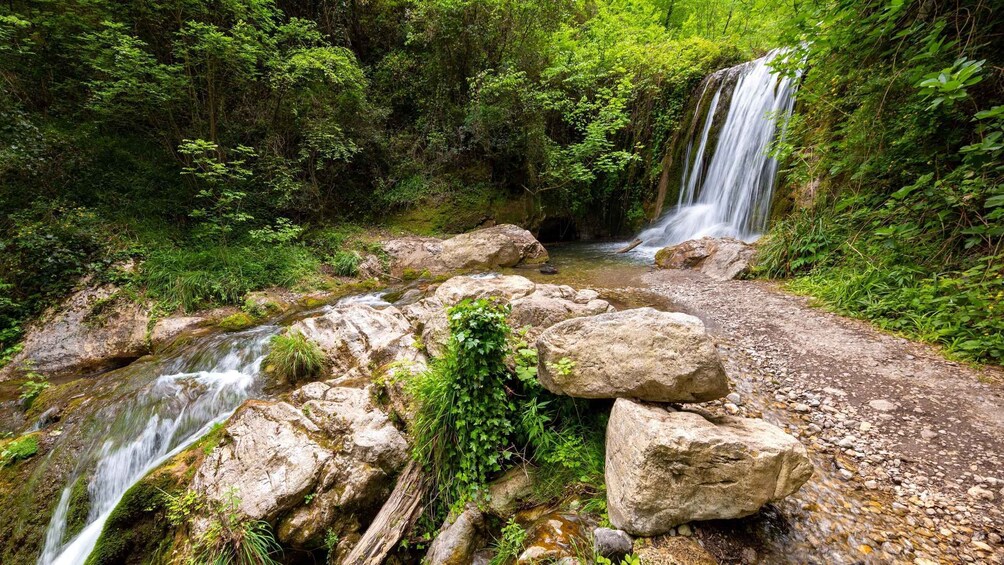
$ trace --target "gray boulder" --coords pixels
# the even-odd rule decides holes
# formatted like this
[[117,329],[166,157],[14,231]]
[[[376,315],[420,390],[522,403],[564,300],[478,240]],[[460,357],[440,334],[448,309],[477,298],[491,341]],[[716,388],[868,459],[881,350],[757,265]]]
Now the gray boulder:
[[393,486],[393,477],[408,459],[408,448],[404,437],[372,403],[370,389],[326,387],[321,383],[311,383],[309,390],[298,391],[296,401],[304,401],[300,408],[284,402],[248,401],[226,423],[222,442],[207,457],[194,476],[191,487],[211,501],[226,503],[232,494],[238,500],[237,511],[249,518],[275,524],[278,540],[294,547],[315,547],[330,527],[343,538],[358,532],[360,517],[370,516],[381,505]]
[[727,379],[716,350],[701,321],[687,314],[662,312],[651,308],[641,308],[567,320],[554,325],[543,332],[537,341],[539,363],[538,376],[543,386],[554,393],[584,398],[632,398],[662,402],[703,402],[723,397],[729,392]]
[[23,341],[23,349],[0,374],[0,381],[12,377],[15,369],[25,366],[49,376],[73,372],[100,371],[124,365],[148,352],[147,329],[151,318],[149,304],[137,302],[114,285],[107,284],[81,290],[73,294],[58,307],[45,315],[40,322],[30,327]]
[[392,364],[424,366],[424,356],[416,350],[411,323],[398,309],[391,307],[377,309],[361,303],[330,307],[322,316],[301,320],[291,325],[290,331],[299,331],[318,344],[327,357],[334,377],[351,376],[365,379],[371,376],[374,371]]
[[633,552],[633,540],[629,534],[621,530],[600,527],[593,530],[593,541],[594,553],[618,562],[625,556]]
[[752,515],[768,502],[777,501],[797,491],[812,476],[812,467],[804,447],[793,437],[763,420],[732,417],[707,419],[699,414],[637,403],[626,399],[617,399],[607,426],[605,474],[609,515],[613,525],[634,535],[649,536],[661,534],[678,525],[697,520],[730,519]]
[[730,280],[748,273],[755,254],[755,247],[738,239],[704,237],[661,249],[656,255],[655,260],[656,266],[663,269],[691,269],[698,270],[717,280]]

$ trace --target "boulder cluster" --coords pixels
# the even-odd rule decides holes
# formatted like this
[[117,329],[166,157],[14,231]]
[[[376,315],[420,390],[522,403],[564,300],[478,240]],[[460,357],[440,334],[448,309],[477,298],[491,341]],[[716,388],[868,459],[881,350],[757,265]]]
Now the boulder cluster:
[[655,257],[655,266],[661,269],[684,269],[697,270],[714,279],[722,281],[738,278],[748,274],[754,259],[755,251],[753,246],[743,241],[726,237],[719,238],[703,237],[664,248],[658,251]]
[[537,340],[540,382],[552,392],[585,398],[616,398],[607,428],[605,477],[610,521],[617,527],[633,535],[651,536],[667,532],[677,526],[695,520],[742,518],[758,511],[763,505],[794,493],[811,477],[812,467],[804,447],[798,440],[763,420],[725,416],[717,417],[678,407],[682,403],[702,402],[724,397],[729,393],[727,378],[714,346],[700,319],[688,315],[641,308],[563,321],[545,330]]

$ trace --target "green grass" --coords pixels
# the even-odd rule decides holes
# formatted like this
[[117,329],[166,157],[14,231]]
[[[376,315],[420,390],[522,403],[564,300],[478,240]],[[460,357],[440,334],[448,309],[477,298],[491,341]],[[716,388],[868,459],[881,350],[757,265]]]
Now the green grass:
[[324,368],[324,354],[318,345],[298,331],[292,331],[272,338],[270,351],[265,360],[266,367],[278,378],[288,383],[297,383],[318,376]]
[[190,310],[224,304],[241,304],[248,292],[274,286],[290,287],[316,273],[319,262],[312,252],[301,246],[291,244],[268,246],[213,246],[201,248],[165,248],[152,251],[144,264],[140,282],[145,283],[150,294],[161,301]]
[[27,459],[37,454],[39,447],[37,435],[27,435],[12,440],[5,444],[0,452],[0,468],[12,465],[19,461]]

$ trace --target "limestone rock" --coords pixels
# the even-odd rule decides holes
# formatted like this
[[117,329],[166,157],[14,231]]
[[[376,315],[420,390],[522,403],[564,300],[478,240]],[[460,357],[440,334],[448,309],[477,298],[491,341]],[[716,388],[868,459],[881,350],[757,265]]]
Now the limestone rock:
[[[542,284],[538,284],[534,293],[512,301],[512,310],[509,323],[515,328],[529,327],[533,329],[543,330],[557,323],[574,317],[589,316],[613,311],[613,307],[606,301],[599,299],[597,294],[595,299],[579,300],[579,294],[570,287]],[[584,299],[592,295],[587,293],[596,291],[581,291]]]
[[460,514],[452,519],[448,519],[430,546],[424,561],[427,565],[466,565],[472,562],[474,553],[479,545],[484,527],[484,516],[475,503],[468,503]]
[[477,230],[456,236],[444,241],[432,238],[410,237],[396,239],[384,242],[383,247],[391,258],[392,272],[397,276],[409,271],[417,273],[427,272],[433,275],[466,270],[487,270],[503,267],[512,267],[522,264],[535,264],[547,262],[547,252],[539,242],[526,230],[514,225],[505,224]]
[[[566,320],[546,329],[537,341],[539,363],[538,376],[542,384],[553,393],[585,398],[632,398],[663,402],[703,402],[723,397],[729,392],[727,379],[715,348],[700,319],[685,314],[661,312],[650,307]],[[557,367],[565,358],[571,361],[571,370],[562,370]]]
[[122,366],[148,352],[147,330],[150,320],[150,310],[147,304],[136,302],[114,285],[107,284],[81,290],[73,294],[57,308],[43,317],[42,321],[29,329],[23,341],[23,349],[0,375],[0,381],[14,374],[14,369],[30,364],[32,369],[50,377],[71,372],[100,371]]
[[402,364],[424,364],[424,357],[414,348],[413,328],[407,319],[394,306],[378,309],[362,304],[347,304],[331,307],[324,315],[299,321],[291,325],[290,330],[302,332],[306,337],[316,342],[325,353],[331,365],[332,374],[336,377],[348,375],[367,377],[375,370],[393,363]]
[[343,537],[355,534],[359,527],[358,519],[373,514],[393,487],[393,476],[407,460],[408,448],[405,439],[385,415],[372,404],[370,389],[327,387],[322,383],[311,383],[311,388],[297,397],[306,401],[299,409],[285,402],[250,401],[244,404],[226,424],[223,442],[211,452],[195,474],[191,487],[211,500],[226,503],[231,491],[239,501],[238,510],[245,516],[275,524],[279,541],[295,547],[311,547],[320,542],[330,527]]
[[645,405],[625,399],[617,399],[607,427],[605,473],[610,521],[617,527],[635,535],[650,536],[666,532],[675,526],[696,520],[740,518],[755,513],[766,503],[779,500],[797,491],[812,475],[812,467],[805,449],[796,439],[762,420],[727,416],[710,420],[696,413]]
[[499,518],[507,519],[519,509],[521,502],[533,496],[535,468],[528,466],[517,466],[507,472],[502,476],[495,480],[488,486],[489,498],[486,511]]
[[656,255],[655,260],[656,266],[663,269],[693,269],[698,270],[717,280],[730,280],[748,273],[755,253],[754,247],[738,239],[704,237],[661,249]]

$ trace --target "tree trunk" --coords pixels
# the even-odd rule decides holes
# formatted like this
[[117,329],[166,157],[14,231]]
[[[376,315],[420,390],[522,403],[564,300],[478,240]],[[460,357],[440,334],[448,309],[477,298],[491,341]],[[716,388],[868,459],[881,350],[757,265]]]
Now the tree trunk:
[[342,563],[346,565],[380,565],[402,536],[418,517],[426,488],[425,474],[418,462],[410,461],[400,475],[392,493],[357,544]]

